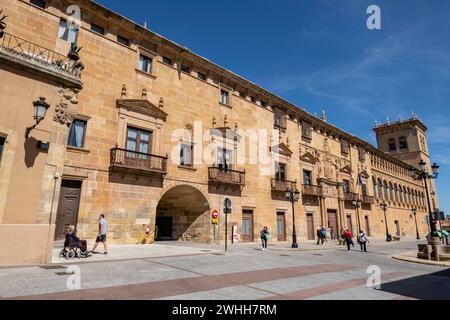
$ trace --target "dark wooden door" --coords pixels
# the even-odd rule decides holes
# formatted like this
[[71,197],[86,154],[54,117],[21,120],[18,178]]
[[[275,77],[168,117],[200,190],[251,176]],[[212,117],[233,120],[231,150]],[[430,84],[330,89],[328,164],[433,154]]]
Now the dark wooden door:
[[397,237],[400,237],[400,230],[399,221],[396,220],[394,223],[395,223],[395,232]]
[[364,217],[365,223],[365,228],[366,234],[367,236],[371,236],[370,231],[369,217],[367,216]]
[[170,217],[156,217],[155,225],[156,225],[158,230],[157,233],[157,240],[172,240],[172,234],[173,218],[169,216]]
[[312,213],[308,213],[306,217],[307,219],[307,234],[308,240],[315,240],[314,225],[313,215]]
[[349,230],[352,234],[353,236],[352,220],[351,215],[347,215],[346,217],[347,221],[347,229],[349,229]]
[[245,242],[252,242],[254,241],[253,222],[253,210],[243,210],[242,223],[242,241]]
[[328,210],[328,227],[330,228],[330,232],[332,232],[334,238],[338,233],[337,215],[337,211],[335,210]]
[[77,222],[81,187],[82,181],[62,180],[61,184],[61,188],[58,207],[55,230],[55,240],[59,240],[64,239],[64,232],[68,225],[73,225],[76,227]]
[[286,228],[285,213],[283,212],[277,212],[277,240],[280,241],[286,241]]

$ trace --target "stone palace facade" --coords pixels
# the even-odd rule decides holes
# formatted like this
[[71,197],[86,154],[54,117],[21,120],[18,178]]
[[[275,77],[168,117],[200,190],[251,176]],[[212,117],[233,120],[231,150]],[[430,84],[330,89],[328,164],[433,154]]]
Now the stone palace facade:
[[[54,240],[62,239],[65,226],[75,224],[80,238],[95,239],[99,214],[104,213],[109,223],[109,241],[115,243],[150,243],[156,226],[158,230],[157,240],[179,240],[224,243],[223,199],[229,198],[232,204],[228,230],[234,232],[233,242],[257,242],[262,226],[268,226],[275,241],[292,241],[292,206],[285,196],[286,188],[300,191],[299,201],[294,204],[297,234],[300,242],[314,239],[316,227],[324,225],[337,237],[344,228],[365,230],[370,237],[384,238],[387,227],[393,236],[416,236],[415,217],[420,236],[424,237],[429,232],[425,219],[429,210],[423,183],[410,178],[409,169],[423,159],[430,165],[425,126],[418,117],[375,126],[377,147],[328,123],[325,116],[317,117],[230,71],[92,1],[84,0],[0,0],[0,8],[7,17],[0,27],[0,213],[0,265],[43,263],[49,261]],[[42,96],[49,107],[44,119],[25,135],[26,128],[35,125],[34,108]],[[79,6],[82,22],[78,29],[72,28],[69,5]],[[439,207],[434,184],[430,182],[431,211]],[[259,136],[257,149],[251,148],[251,137],[259,130],[268,134]],[[218,225],[212,224],[211,212],[219,211]],[[380,207],[382,200],[389,206],[385,214]],[[260,158],[270,159],[262,164]]]

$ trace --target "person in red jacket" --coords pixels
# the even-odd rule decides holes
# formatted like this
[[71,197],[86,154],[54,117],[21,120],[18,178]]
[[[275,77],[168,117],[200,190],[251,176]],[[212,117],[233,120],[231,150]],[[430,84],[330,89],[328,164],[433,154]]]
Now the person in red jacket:
[[346,243],[348,251],[349,249],[350,251],[350,245],[354,246],[354,244],[352,238],[352,234],[347,228],[344,233],[344,239]]

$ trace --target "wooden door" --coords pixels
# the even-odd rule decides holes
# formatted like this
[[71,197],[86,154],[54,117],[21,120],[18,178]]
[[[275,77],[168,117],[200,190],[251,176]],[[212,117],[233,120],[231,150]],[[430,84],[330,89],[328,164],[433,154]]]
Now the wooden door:
[[314,225],[313,214],[311,213],[307,213],[307,217],[306,215],[307,221],[307,234],[308,240],[315,240]]
[[252,242],[254,241],[253,220],[253,210],[243,210],[242,221],[242,241],[245,242]]
[[352,220],[351,215],[347,215],[346,217],[347,221],[347,229],[349,229],[349,230],[352,234],[353,236]]
[[[333,237],[336,237],[338,233],[337,215],[337,211],[335,210],[328,210],[328,228],[330,228],[330,231],[333,235]],[[331,237],[331,234],[330,235]]]
[[367,236],[371,236],[370,231],[369,217],[367,216],[364,217],[365,223],[365,228],[366,234]]
[[79,207],[81,186],[82,182],[80,181],[66,180],[62,180],[57,214],[56,218],[55,235],[55,240],[59,240],[64,239],[64,231],[68,226],[73,225],[76,227]]
[[397,237],[400,237],[400,230],[399,221],[396,220],[395,223],[395,232]]
[[286,229],[285,213],[283,212],[277,212],[277,240],[280,241],[286,241],[286,232],[285,227]]

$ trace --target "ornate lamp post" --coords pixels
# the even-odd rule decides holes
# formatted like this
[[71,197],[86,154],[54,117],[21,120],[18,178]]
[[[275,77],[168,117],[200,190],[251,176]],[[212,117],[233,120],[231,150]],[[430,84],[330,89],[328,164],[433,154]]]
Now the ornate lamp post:
[[383,200],[380,205],[381,208],[384,212],[385,227],[386,231],[386,241],[391,241],[391,237],[388,230],[387,216],[386,214],[388,207],[387,203]]
[[359,213],[359,208],[361,208],[362,201],[361,203],[361,201],[357,195],[356,194],[352,202],[356,210],[356,214],[358,227],[358,233],[359,233],[361,229]]
[[425,187],[426,194],[429,213],[430,229],[431,231],[430,236],[430,240],[435,240],[439,238],[436,227],[436,218],[432,211],[431,206],[428,189],[428,185],[427,180],[436,179],[439,173],[439,166],[436,162],[431,166],[432,174],[429,174],[427,170],[427,163],[422,159],[419,163],[420,171],[413,167],[410,168],[410,173],[411,177],[415,180],[423,180]]
[[34,114],[33,118],[34,118],[36,122],[33,126],[29,127],[26,128],[25,137],[27,139],[30,133],[45,117],[47,110],[50,106],[47,102],[45,102],[46,98],[44,97],[40,97],[39,100],[33,102],[34,110]]
[[415,208],[412,209],[412,214],[414,215],[416,230],[416,239],[419,240],[420,240],[420,238],[418,228],[416,215],[417,213],[417,209]]
[[291,202],[292,206],[293,224],[292,244],[292,248],[298,248],[297,237],[296,233],[295,218],[294,203],[298,201],[300,196],[300,193],[298,189],[294,190],[292,189],[286,188],[285,195],[287,200]]

